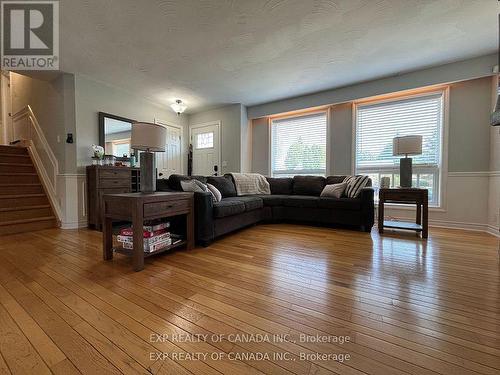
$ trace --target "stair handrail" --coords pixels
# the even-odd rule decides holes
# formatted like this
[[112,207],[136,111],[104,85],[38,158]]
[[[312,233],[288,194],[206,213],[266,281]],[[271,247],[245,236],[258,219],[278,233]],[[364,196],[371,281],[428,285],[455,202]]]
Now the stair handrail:
[[[51,186],[54,192],[57,193],[57,178],[59,171],[58,161],[53,152],[35,115],[29,104],[12,116],[13,131],[14,135],[14,140],[32,140],[37,152],[41,157],[44,153],[47,158],[41,158],[45,171],[48,175]],[[25,124],[24,129],[19,128],[19,121],[24,119],[27,119],[29,123]]]
[[59,222],[62,220],[62,213],[57,193],[57,181],[59,173],[58,161],[53,152],[35,115],[31,107],[28,105],[12,115],[12,128],[15,141],[20,141],[23,146],[27,147],[36,169],[49,199],[50,203]]

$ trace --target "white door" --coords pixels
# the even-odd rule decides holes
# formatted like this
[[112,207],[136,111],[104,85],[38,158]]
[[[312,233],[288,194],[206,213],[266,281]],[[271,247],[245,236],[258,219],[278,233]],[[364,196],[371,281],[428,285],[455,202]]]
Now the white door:
[[182,139],[181,128],[166,124],[162,124],[166,129],[166,143],[165,152],[156,153],[156,163],[158,178],[167,178],[172,174],[182,174],[182,153],[181,149]]
[[191,141],[193,148],[193,175],[199,175],[208,176],[221,174],[220,167],[220,123],[211,123],[191,127]]

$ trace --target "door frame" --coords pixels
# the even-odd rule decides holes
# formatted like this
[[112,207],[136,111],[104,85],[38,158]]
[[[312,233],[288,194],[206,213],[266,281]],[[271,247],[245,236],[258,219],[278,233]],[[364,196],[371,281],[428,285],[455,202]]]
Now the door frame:
[[180,147],[181,167],[180,174],[184,174],[184,127],[181,125],[173,123],[169,121],[165,121],[161,119],[155,117],[154,122],[154,123],[159,125],[172,127],[180,130],[181,138],[180,143]]
[[194,152],[194,146],[192,142],[192,130],[195,129],[210,126],[216,126],[217,130],[217,134],[218,148],[218,157],[219,161],[218,170],[218,176],[223,176],[222,171],[222,146],[221,139],[222,141],[221,132],[221,123],[220,119],[215,121],[210,121],[208,122],[195,124],[189,127],[189,144],[193,145],[193,154]]
[[0,144],[8,144],[12,139],[13,130],[12,127],[12,88],[11,75],[9,71],[2,70],[0,73],[0,85],[1,95],[2,117],[0,120]]

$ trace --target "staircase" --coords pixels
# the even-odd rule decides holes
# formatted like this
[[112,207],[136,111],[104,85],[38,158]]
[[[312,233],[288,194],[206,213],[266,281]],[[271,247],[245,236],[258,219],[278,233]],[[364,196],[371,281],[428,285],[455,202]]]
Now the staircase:
[[58,221],[49,202],[27,149],[26,147],[6,146],[0,145],[0,235],[25,232],[56,227],[58,226]]

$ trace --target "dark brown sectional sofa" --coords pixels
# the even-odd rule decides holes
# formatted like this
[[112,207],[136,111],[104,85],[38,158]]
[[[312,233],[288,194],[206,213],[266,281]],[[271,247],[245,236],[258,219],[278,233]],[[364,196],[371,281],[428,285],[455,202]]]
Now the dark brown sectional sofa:
[[317,176],[296,176],[292,178],[267,178],[271,189],[271,195],[237,196],[235,186],[231,175],[215,177],[171,175],[168,180],[157,180],[157,190],[164,191],[171,190],[182,191],[180,181],[195,178],[204,183],[210,183],[221,191],[223,199],[219,202],[214,203],[210,193],[195,193],[195,229],[197,243],[207,247],[215,238],[239,229],[262,221],[269,222],[294,222],[309,223],[321,225],[342,225],[370,232],[374,223],[374,190],[370,187],[364,188],[358,198],[335,198],[319,197],[325,185],[342,182],[346,176],[329,176],[325,178]]

